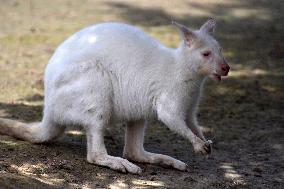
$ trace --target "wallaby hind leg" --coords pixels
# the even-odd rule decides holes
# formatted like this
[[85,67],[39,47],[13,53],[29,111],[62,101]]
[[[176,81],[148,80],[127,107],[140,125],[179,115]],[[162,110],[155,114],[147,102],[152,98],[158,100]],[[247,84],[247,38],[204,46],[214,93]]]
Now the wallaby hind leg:
[[54,123],[51,121],[45,119],[44,118],[42,122],[30,123],[24,123],[17,121],[8,119],[0,118],[0,133],[3,134],[7,135],[20,139],[32,142],[33,143],[44,143],[49,142],[60,136],[63,132],[65,128],[64,126],[58,125]]
[[129,122],[127,125],[125,137],[125,145],[123,154],[125,158],[138,162],[147,163],[158,164],[163,166],[177,168],[175,169],[182,170],[186,170],[188,166],[184,163],[178,160],[166,155],[152,153],[145,151],[143,146],[144,138],[144,131],[146,127],[146,125],[143,120],[139,122]]
[[95,164],[108,167],[114,170],[117,170],[123,172],[129,172],[135,174],[140,174],[142,171],[139,167],[132,163],[127,160],[120,157],[116,157],[108,155],[104,142],[104,130],[105,125],[99,122],[95,122],[97,123],[92,124],[87,127],[87,161]]

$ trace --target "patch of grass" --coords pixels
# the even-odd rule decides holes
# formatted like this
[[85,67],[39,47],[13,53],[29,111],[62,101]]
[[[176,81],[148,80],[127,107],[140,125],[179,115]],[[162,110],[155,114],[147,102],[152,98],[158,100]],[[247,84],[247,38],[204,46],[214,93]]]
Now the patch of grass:
[[24,148],[28,147],[27,142],[23,142],[6,140],[7,141],[0,141],[0,150],[3,151],[7,150],[9,151],[20,150]]

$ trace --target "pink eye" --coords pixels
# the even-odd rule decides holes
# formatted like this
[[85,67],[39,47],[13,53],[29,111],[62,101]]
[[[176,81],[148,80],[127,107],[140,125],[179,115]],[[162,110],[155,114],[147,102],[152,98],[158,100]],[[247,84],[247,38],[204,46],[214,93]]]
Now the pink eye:
[[203,57],[204,57],[208,58],[211,54],[211,52],[209,51],[204,52],[202,53]]

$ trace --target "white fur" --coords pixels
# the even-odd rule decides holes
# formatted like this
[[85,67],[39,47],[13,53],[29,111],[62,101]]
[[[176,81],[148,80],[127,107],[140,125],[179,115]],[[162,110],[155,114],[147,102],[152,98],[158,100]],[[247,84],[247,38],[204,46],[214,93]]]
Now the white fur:
[[[59,46],[46,67],[44,83],[45,89],[44,112],[43,120],[38,128],[44,137],[34,133],[38,138],[29,139],[33,142],[43,142],[52,139],[66,126],[73,124],[79,124],[87,129],[88,151],[87,160],[92,163],[105,166],[125,172],[140,173],[141,169],[125,159],[109,156],[106,150],[103,139],[103,131],[106,126],[118,122],[128,122],[124,152],[124,157],[134,161],[164,164],[182,170],[186,170],[186,164],[168,156],[146,152],[143,147],[143,140],[145,127],[148,120],[158,119],[175,132],[188,139],[193,145],[196,152],[208,153],[210,148],[197,124],[196,111],[204,79],[208,75],[219,71],[217,62],[223,58],[218,50],[218,44],[205,30],[209,30],[205,23],[199,31],[194,31],[181,29],[184,38],[177,49],[171,49],[164,46],[138,29],[129,25],[117,23],[103,23],[83,29],[73,35]],[[206,61],[200,56],[200,51],[210,48],[214,54],[214,58]]]

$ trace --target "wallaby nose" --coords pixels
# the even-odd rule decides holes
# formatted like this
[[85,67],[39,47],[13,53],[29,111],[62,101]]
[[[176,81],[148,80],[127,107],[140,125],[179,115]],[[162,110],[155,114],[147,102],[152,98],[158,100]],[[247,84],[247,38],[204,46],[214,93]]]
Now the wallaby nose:
[[230,67],[227,63],[223,63],[221,66],[221,69],[224,76],[227,76],[230,69]]

